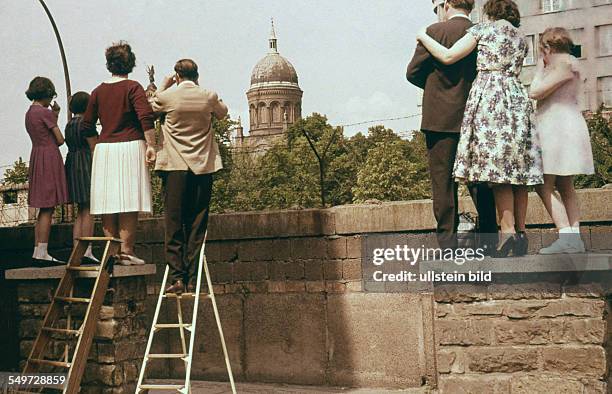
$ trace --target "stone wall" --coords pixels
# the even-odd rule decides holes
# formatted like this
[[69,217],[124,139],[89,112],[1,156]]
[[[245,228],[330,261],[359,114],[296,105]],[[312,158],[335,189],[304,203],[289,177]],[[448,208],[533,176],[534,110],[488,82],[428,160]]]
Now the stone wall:
[[[81,385],[81,393],[90,394],[126,394],[134,392],[144,353],[151,318],[146,314],[146,281],[141,272],[130,273],[130,271],[142,271],[142,268],[133,269],[121,267],[119,275],[112,278],[102,307]],[[39,279],[41,275],[33,269],[19,269],[8,272],[9,279],[16,282],[18,310],[20,349],[20,370],[29,355],[34,341],[37,335],[58,283],[60,279]],[[64,352],[64,340],[59,336],[48,345],[53,359],[61,359]],[[93,279],[79,279],[74,295],[90,294]],[[83,305],[75,305],[72,311],[73,316],[80,322],[86,310]],[[70,340],[70,344],[73,350],[75,340]],[[66,324],[65,317],[61,322],[61,326]],[[150,274],[154,270],[146,269]]]
[[[232,365],[237,380],[373,387],[439,387],[444,392],[458,392],[457,383],[469,391],[470,383],[499,381],[499,392],[520,392],[527,385],[553,384],[567,374],[569,387],[604,393],[608,375],[605,348],[610,356],[609,302],[604,294],[594,295],[585,289],[571,294],[562,287],[550,293],[541,289],[520,297],[488,291],[467,299],[452,299],[436,293],[373,293],[364,291],[361,279],[361,261],[368,240],[375,238],[377,243],[435,246],[434,221],[430,200],[371,205],[351,205],[318,210],[237,213],[211,216],[207,246],[207,254]],[[588,247],[600,251],[612,250],[612,190],[597,189],[579,192],[583,221],[583,236]],[[202,300],[197,330],[196,350],[192,374],[194,379],[227,380],[223,357],[209,301]],[[164,272],[163,241],[163,221],[156,219],[140,221],[137,254],[158,266],[157,275],[148,279],[147,315],[151,316]],[[531,254],[554,240],[550,219],[535,196],[531,195],[528,215]],[[0,261],[26,259],[31,252],[32,228],[16,228],[9,231],[0,229]],[[67,224],[54,227],[50,246],[60,255],[68,253],[71,228]],[[586,357],[597,356],[588,366],[564,364],[551,356],[562,358],[575,349]],[[156,377],[181,377],[181,366],[166,362],[153,370]],[[159,351],[175,352],[179,343],[168,337],[161,341]],[[162,312],[162,318],[169,321],[177,315],[171,307]],[[470,201],[462,200],[462,209],[473,210]]]
[[444,292],[436,294],[434,323],[437,347],[437,366],[440,391],[457,393],[480,392],[486,387],[490,393],[606,393],[610,364],[610,299],[601,289],[567,286],[536,285],[525,291],[520,291],[520,286],[492,289],[487,292],[455,293],[451,296]]

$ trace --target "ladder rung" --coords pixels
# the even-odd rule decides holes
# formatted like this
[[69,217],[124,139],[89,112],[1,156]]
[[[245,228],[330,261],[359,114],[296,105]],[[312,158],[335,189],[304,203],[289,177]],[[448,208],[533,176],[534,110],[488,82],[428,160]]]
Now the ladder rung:
[[100,270],[99,266],[67,266],[67,270],[74,271],[98,271]]
[[84,303],[90,303],[91,299],[90,298],[70,297],[61,297],[57,296],[59,297],[55,297],[55,299],[61,301],[65,302]]
[[42,330],[47,332],[65,334],[70,335],[77,336],[81,333],[80,332],[79,330],[67,329],[56,328],[48,327],[42,327]]
[[154,327],[160,329],[179,328],[190,328],[192,324],[188,323],[182,323],[184,324],[176,323],[162,323],[160,324],[155,324]]
[[120,239],[112,237],[81,237],[77,239],[80,241],[109,241],[122,242]]
[[[165,298],[190,298],[195,297],[195,293],[183,293],[179,294],[173,293],[166,293],[162,296]],[[202,292],[201,294],[200,292],[200,297],[207,297],[210,295],[207,293]]]
[[178,384],[174,385],[168,384],[142,384],[139,389],[145,389],[156,390],[154,389],[161,390],[179,390],[184,389],[185,386],[183,385]]
[[40,359],[30,359],[29,362],[30,362],[38,364],[48,365],[58,367],[66,368],[70,368],[71,364],[69,363],[57,361]]
[[187,354],[150,354],[149,353],[148,358],[153,359],[181,359],[187,357]]

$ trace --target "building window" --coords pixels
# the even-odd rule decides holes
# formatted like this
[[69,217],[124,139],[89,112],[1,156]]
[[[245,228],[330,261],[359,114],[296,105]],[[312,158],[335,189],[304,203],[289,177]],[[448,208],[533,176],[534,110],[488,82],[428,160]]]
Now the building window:
[[535,37],[534,35],[528,35],[524,38],[526,38],[527,48],[527,54],[525,58],[524,57],[523,65],[527,66],[534,65],[536,64],[536,60]]
[[597,39],[598,51],[600,56],[607,56],[612,55],[612,25],[604,25],[596,27],[596,35]]
[[599,104],[603,105],[606,108],[612,108],[612,76],[602,77],[598,78],[598,86],[599,100]]
[[6,191],[2,193],[2,200],[4,204],[16,204],[18,201],[17,191]]
[[541,0],[541,6],[542,12],[546,13],[553,12],[561,11],[562,7],[562,0]]
[[581,29],[573,29],[569,31],[570,35],[575,47],[573,49],[573,55],[578,58],[584,58],[586,57],[583,44],[584,40],[584,29],[580,28]]

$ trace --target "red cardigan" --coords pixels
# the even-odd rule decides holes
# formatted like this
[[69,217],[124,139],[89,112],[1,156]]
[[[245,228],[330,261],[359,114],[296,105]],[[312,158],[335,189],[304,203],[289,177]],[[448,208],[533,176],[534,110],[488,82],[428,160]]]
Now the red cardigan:
[[102,128],[98,142],[105,143],[125,142],[144,139],[144,132],[154,128],[154,115],[143,88],[137,81],[125,80],[114,83],[103,83],[93,90],[81,125],[82,135],[89,137],[97,135],[96,123],[99,118]]

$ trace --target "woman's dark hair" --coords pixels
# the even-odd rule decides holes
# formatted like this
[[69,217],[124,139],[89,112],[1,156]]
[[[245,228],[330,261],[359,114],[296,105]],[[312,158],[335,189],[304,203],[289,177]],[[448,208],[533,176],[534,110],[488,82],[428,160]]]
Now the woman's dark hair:
[[493,21],[498,20],[506,20],[514,26],[518,28],[520,25],[520,14],[519,9],[517,5],[514,1],[510,0],[488,0],[483,9],[484,13]]
[[56,91],[54,85],[51,80],[45,77],[37,76],[31,81],[27,90],[25,93],[28,99],[31,100],[52,99],[57,96]]
[[70,111],[74,114],[81,114],[85,112],[89,101],[90,96],[87,92],[79,91],[72,95],[69,102],[69,107]]
[[135,65],[136,58],[134,53],[132,52],[131,47],[126,41],[119,41],[106,49],[105,53],[107,70],[116,75],[125,75],[131,73]]

